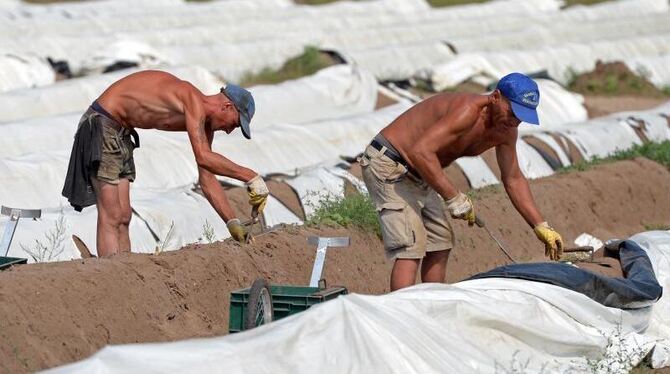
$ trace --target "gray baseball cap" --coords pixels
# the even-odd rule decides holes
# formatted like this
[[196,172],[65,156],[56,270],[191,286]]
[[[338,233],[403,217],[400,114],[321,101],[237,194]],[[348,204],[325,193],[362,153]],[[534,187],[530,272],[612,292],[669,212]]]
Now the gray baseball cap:
[[254,115],[255,111],[255,102],[250,92],[242,87],[233,84],[229,84],[221,88],[221,92],[233,103],[240,115],[240,126],[243,134],[247,139],[251,139],[250,128],[250,122]]

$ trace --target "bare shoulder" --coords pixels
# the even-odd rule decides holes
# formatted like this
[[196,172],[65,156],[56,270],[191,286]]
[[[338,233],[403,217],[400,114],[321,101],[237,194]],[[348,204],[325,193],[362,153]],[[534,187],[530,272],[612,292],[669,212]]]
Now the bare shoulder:
[[488,96],[468,93],[443,93],[434,96],[434,103],[445,113],[453,113],[455,112],[467,116],[472,115],[477,116],[482,109],[488,104]]

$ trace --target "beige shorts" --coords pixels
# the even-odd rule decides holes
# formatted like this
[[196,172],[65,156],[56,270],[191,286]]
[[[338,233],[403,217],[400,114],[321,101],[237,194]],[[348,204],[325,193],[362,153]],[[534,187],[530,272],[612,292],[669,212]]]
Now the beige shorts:
[[453,248],[454,242],[453,230],[445,213],[442,198],[423,181],[415,177],[402,165],[392,160],[373,147],[368,146],[360,160],[364,181],[379,215],[384,246],[387,258],[392,259],[422,259],[427,252],[446,250]]
[[102,154],[96,177],[100,180],[112,184],[118,184],[121,179],[127,179],[131,182],[135,180],[136,174],[133,153],[135,146],[132,140],[131,130],[122,127],[113,120],[89,108],[82,118],[82,122],[86,120],[90,120],[95,121],[95,125],[102,126],[101,152]]

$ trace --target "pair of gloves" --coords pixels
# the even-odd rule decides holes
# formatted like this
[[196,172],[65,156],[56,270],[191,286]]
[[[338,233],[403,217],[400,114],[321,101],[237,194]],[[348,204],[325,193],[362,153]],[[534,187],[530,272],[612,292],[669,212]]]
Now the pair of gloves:
[[[252,208],[251,219],[256,219],[263,211],[267,203],[267,200],[269,193],[267,186],[260,175],[256,175],[255,177],[245,184],[249,195],[249,203]],[[248,230],[237,217],[226,222],[227,227],[232,237],[237,241],[243,243],[247,242],[249,240],[250,234]]]
[[[554,261],[559,260],[563,252],[563,243],[560,234],[550,227],[547,222],[542,222],[534,227],[534,231],[538,239],[545,244],[545,255]],[[452,218],[462,219],[467,221],[469,226],[474,226],[476,219],[473,203],[468,196],[459,191],[458,195],[451,199],[445,200],[447,210]]]

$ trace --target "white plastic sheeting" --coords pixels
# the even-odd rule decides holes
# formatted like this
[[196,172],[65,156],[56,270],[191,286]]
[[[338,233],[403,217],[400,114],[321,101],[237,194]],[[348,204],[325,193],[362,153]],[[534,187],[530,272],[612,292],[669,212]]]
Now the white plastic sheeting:
[[461,169],[467,178],[469,183],[472,188],[480,188],[485,186],[499,183],[498,179],[481,157],[477,156],[478,157],[464,157],[458,158],[455,162]]
[[517,144],[517,156],[520,169],[526,178],[533,179],[548,176],[553,174],[553,170],[536,150],[519,138]]
[[543,79],[536,79],[540,92],[540,102],[538,108],[538,113],[540,121],[540,126],[525,124],[519,125],[519,132],[523,134],[536,131],[550,131],[564,124],[585,121],[588,119],[588,114],[584,104],[584,99],[582,95],[570,92],[554,81]]
[[549,134],[538,132],[532,135],[537,138],[551,148],[558,156],[559,160],[563,166],[568,166],[572,164],[567,154],[559,143]]
[[[0,101],[3,105],[3,109],[0,113],[0,122],[18,121],[19,120],[75,112],[82,113],[107,87],[119,79],[137,71],[136,68],[111,73],[60,81],[52,85],[32,89],[16,90],[10,92],[0,93]],[[223,84],[219,79],[206,70],[200,67],[164,67],[160,69],[175,75],[181,79],[189,81],[206,94],[213,94],[218,92]]]
[[553,78],[563,83],[567,82],[571,76],[571,72],[579,73],[593,70],[598,59],[607,62],[620,60],[624,57],[655,56],[662,56],[670,53],[670,34],[666,33],[657,35],[636,37],[614,40],[579,43],[567,43],[522,50],[518,49],[494,52],[473,52],[459,55],[453,60],[419,73],[420,78],[429,80],[436,89],[441,90],[454,86],[469,78],[480,76],[491,78],[499,78],[512,71],[531,72],[547,70]]
[[5,53],[0,55],[0,92],[10,91],[16,89],[28,88],[47,85],[55,82],[55,73],[48,62],[44,59],[29,55],[23,55],[9,54]]
[[[532,1],[515,0],[499,1],[441,9],[431,9],[424,0],[380,0],[361,2],[340,2],[315,8],[295,5],[289,2],[225,1],[197,4],[170,2],[168,6],[139,2],[128,7],[114,6],[104,1],[86,7],[65,5],[52,7],[52,11],[40,11],[38,7],[27,7],[19,14],[5,14],[7,21],[0,27],[7,49],[19,53],[29,52],[68,60],[75,71],[95,69],[119,59],[136,61],[148,67],[161,60],[176,64],[201,65],[223,76],[228,81],[238,81],[246,72],[257,72],[266,67],[277,68],[288,58],[300,53],[305,45],[315,45],[339,51],[354,59],[381,79],[407,78],[417,70],[437,65],[452,58],[453,54],[442,42],[447,41],[462,51],[498,50],[535,47],[569,41],[590,41],[635,35],[652,35],[670,32],[667,20],[667,4],[660,0],[623,1],[594,7],[574,8],[559,12],[562,2],[554,0]],[[390,58],[397,62],[391,69],[384,63]],[[46,20],[37,24],[32,21],[31,16]],[[118,22],[131,16],[134,22]],[[87,30],[86,37],[81,37],[81,30]]]
[[[417,373],[590,372],[593,366],[601,373],[624,373],[637,364],[653,347],[652,362],[655,367],[670,366],[670,295],[665,294],[652,308],[622,310],[603,306],[582,294],[553,285],[523,280],[490,278],[456,283],[452,285],[423,284],[381,296],[347,295],[313,307],[302,313],[244,332],[223,337],[166,343],[108,346],[86,360],[48,371],[52,373],[105,373],[126,372],[161,373],[180,372],[273,373],[280,372],[303,373]],[[660,285],[670,288],[670,232],[643,232],[633,237],[648,252]]]
[[639,57],[627,58],[623,60],[630,70],[646,77],[651,83],[660,88],[670,87],[670,54],[664,54],[666,55],[651,57]]
[[351,65],[337,65],[322,70],[313,75],[279,84],[254,86],[250,90],[255,98],[256,110],[253,120],[253,130],[275,123],[288,123],[297,124],[327,118],[336,118],[371,112],[374,110],[377,98],[377,80],[368,72]]
[[143,43],[126,40],[112,43],[101,47],[90,53],[83,62],[80,73],[89,74],[94,73],[102,73],[105,67],[112,65],[117,62],[124,62],[135,63],[139,69],[145,69],[158,67],[167,64],[168,60],[152,47]]
[[608,120],[592,120],[585,126],[567,126],[565,130],[556,131],[556,133],[566,137],[574,143],[584,158],[588,160],[597,157],[605,157],[610,155],[619,150],[624,150],[642,142],[633,129],[625,123]]

